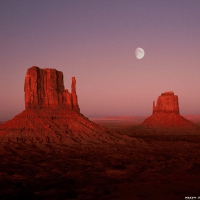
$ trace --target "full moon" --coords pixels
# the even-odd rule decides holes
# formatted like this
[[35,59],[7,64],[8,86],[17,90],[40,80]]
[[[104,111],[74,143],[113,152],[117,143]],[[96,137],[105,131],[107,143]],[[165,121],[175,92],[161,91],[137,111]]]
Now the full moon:
[[144,57],[145,53],[143,49],[139,47],[138,47],[135,52],[135,55],[137,59],[142,59]]

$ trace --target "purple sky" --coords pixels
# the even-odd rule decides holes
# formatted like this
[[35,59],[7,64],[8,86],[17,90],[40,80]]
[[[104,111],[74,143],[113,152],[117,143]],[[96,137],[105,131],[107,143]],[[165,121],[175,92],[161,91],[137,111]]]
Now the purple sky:
[[[178,95],[181,115],[190,114],[200,114],[200,0],[194,0],[41,0],[34,0],[30,1],[22,0],[0,0],[0,95],[0,120],[6,120],[13,117],[24,109],[24,80],[27,69],[33,65],[43,68],[56,68],[64,73],[65,88],[71,89],[71,77],[75,76],[77,80],[77,89],[79,105],[82,113],[88,117],[114,115],[150,115],[152,111],[152,103],[162,92],[171,91]],[[136,47],[142,47],[145,51],[145,57],[138,61],[134,55]]]

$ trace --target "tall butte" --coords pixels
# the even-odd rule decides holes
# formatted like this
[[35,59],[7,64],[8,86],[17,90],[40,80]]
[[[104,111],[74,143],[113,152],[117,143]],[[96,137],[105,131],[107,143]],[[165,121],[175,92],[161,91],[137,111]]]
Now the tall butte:
[[48,69],[50,68],[43,69],[33,66],[27,70],[24,87],[25,97],[25,108],[27,109],[31,108],[32,109],[49,108],[56,109],[61,108],[70,110],[74,110],[78,112],[80,112],[80,110],[77,99],[76,90],[76,81],[75,77],[72,77],[71,93],[69,93],[67,89],[64,88],[63,77],[63,73],[54,69]]
[[187,127],[194,126],[194,124],[180,115],[179,109],[178,96],[173,94],[175,93],[171,91],[170,92],[166,92],[161,94],[162,95],[158,97],[157,101],[157,105],[155,105],[155,101],[153,101],[153,113],[151,116],[144,120],[144,122],[140,125],[143,125],[153,127],[178,127]]
[[67,141],[68,144],[77,141],[81,141],[85,143],[93,141],[95,136],[96,142],[106,137],[105,130],[102,126],[98,125],[91,121],[82,114],[81,115],[76,92],[76,81],[75,77],[72,77],[71,93],[66,89],[64,88],[63,77],[63,73],[54,69],[44,68],[46,69],[40,69],[39,67],[33,66],[27,70],[24,87],[25,97],[25,110],[23,111],[12,119],[0,125],[0,140],[29,141]]

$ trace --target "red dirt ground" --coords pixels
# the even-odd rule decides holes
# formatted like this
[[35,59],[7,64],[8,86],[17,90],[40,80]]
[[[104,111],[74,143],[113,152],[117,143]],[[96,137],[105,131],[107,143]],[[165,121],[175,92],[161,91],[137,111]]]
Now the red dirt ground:
[[156,200],[160,199],[165,200],[173,200],[184,199],[189,196],[197,197],[200,196],[200,132],[189,130],[157,130],[145,129],[133,123],[124,124],[123,120],[116,123],[110,121],[106,123],[99,120],[98,122],[109,127],[106,133],[106,139],[101,138],[98,143],[90,140],[85,144],[80,135],[76,135],[74,142],[69,144],[65,143],[39,142],[41,141],[29,142],[13,142],[9,141],[0,143],[0,199],[67,199],[96,200],[133,200],[145,200],[149,199]]

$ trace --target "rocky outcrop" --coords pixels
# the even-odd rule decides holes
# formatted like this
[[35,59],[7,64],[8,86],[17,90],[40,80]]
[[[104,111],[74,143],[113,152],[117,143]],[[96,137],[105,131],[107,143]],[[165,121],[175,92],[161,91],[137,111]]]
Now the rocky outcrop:
[[178,97],[177,95],[174,95],[174,93],[170,91],[171,92],[167,92],[160,94],[162,95],[158,97],[157,101],[157,105],[155,107],[155,101],[153,101],[153,113],[175,113],[179,114],[179,110]]
[[65,91],[63,80],[63,73],[54,69],[48,69],[50,68],[42,69],[38,68],[40,67],[33,66],[27,70],[24,87],[25,97],[25,108],[27,109],[31,108],[32,109],[51,108],[56,109],[60,108],[69,109],[76,110],[74,111],[80,112],[80,107],[79,109],[78,102],[76,92],[76,81],[75,77],[72,77],[72,89],[70,94],[67,89]]
[[151,116],[144,120],[144,121],[142,124],[142,125],[154,127],[183,127],[194,126],[194,124],[180,115],[179,113],[179,109],[178,96],[176,95],[174,95],[174,93],[170,91],[171,92],[166,92],[161,94],[161,96],[159,96],[157,100],[157,104],[155,106],[155,101],[153,101],[153,113]]
[[50,141],[71,143],[75,141],[79,141],[84,143],[102,140],[106,137],[105,132],[105,128],[100,125],[98,125],[91,121],[82,114],[80,113],[80,109],[78,103],[76,91],[76,81],[75,77],[72,77],[71,93],[66,89],[64,88],[63,79],[63,73],[54,69],[48,69],[50,68],[42,69],[34,66],[28,69],[26,74],[24,87],[25,97],[25,107],[26,109],[12,119],[0,125],[0,141],[41,141],[48,142]]
[[78,111],[76,112],[80,112],[80,110],[77,99],[76,90],[76,81],[75,77],[72,77],[71,93],[72,106],[73,110]]

